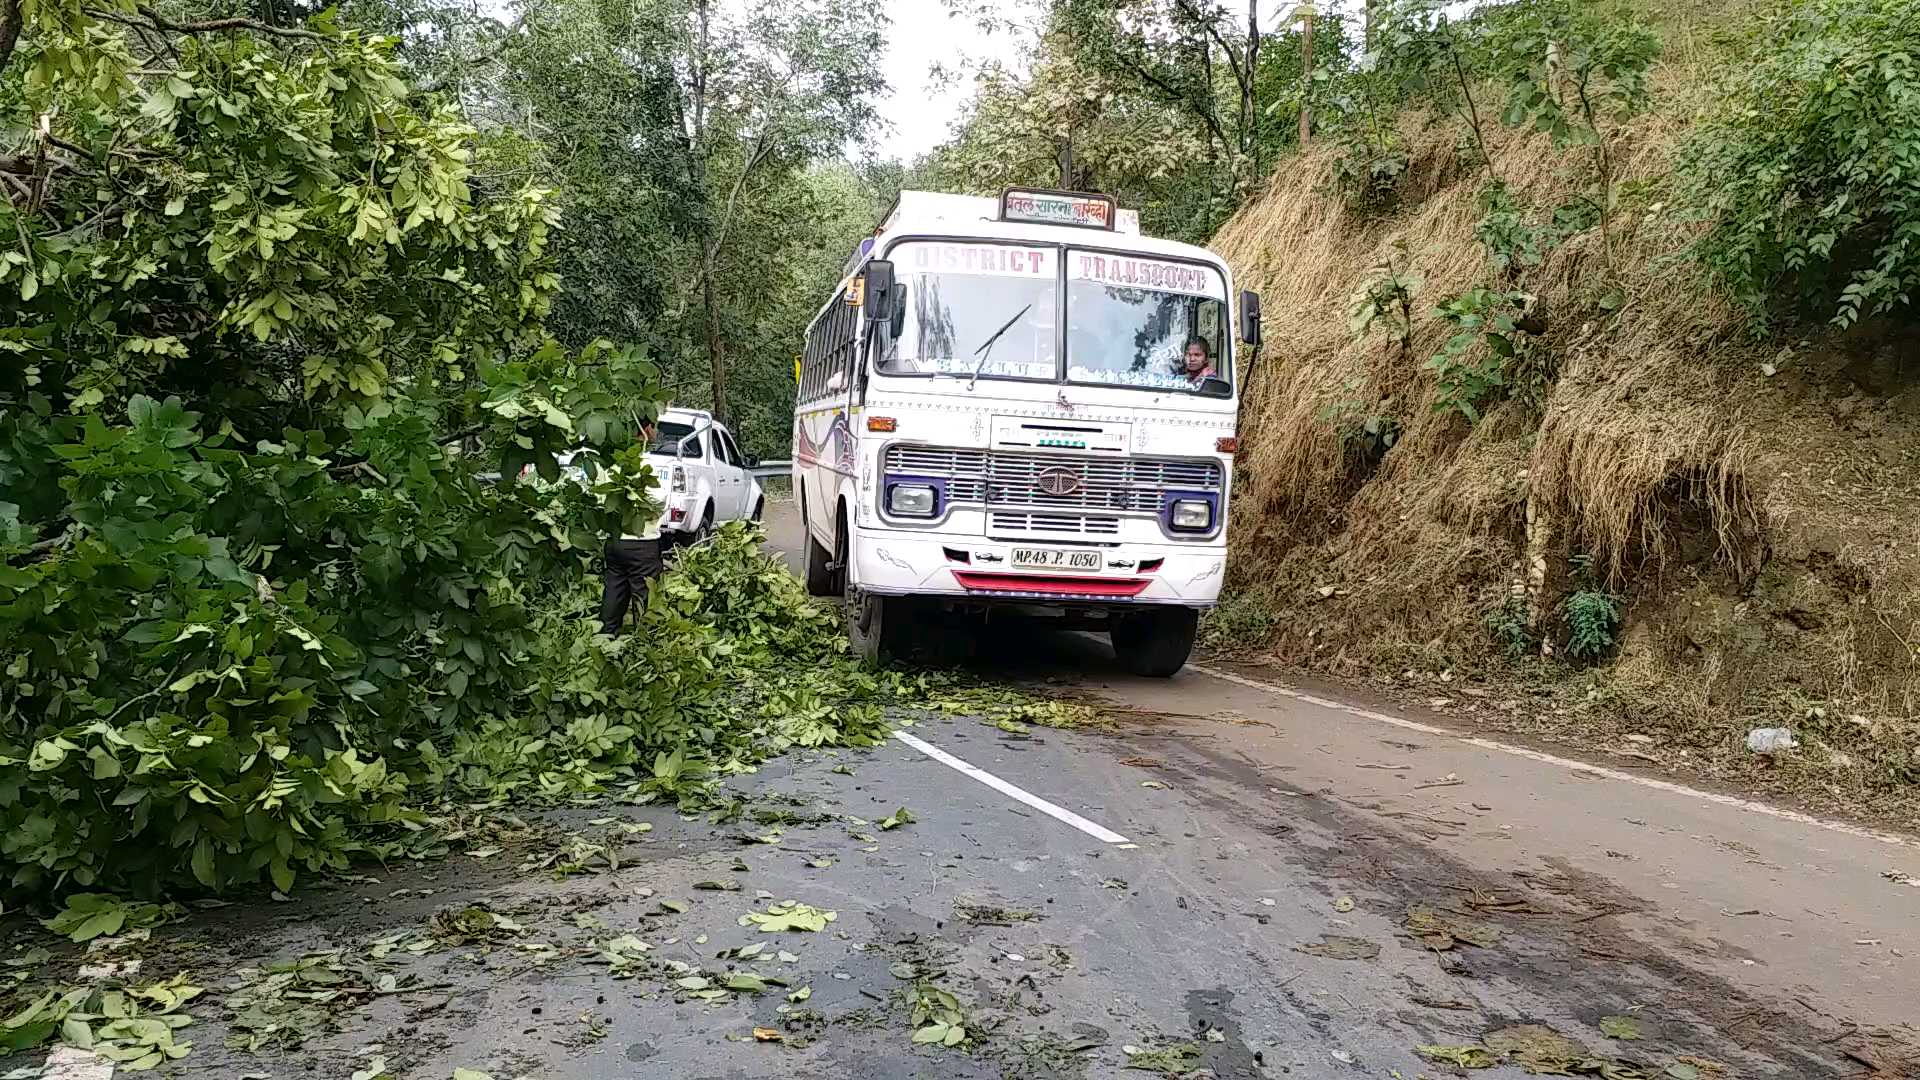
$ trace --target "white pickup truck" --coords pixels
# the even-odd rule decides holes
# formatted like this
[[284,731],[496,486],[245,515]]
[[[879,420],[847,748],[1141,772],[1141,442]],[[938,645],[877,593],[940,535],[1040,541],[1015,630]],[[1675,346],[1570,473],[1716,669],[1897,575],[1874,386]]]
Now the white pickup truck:
[[[695,542],[717,525],[734,520],[761,520],[765,504],[764,491],[730,432],[706,411],[674,408],[663,411],[656,424],[656,436],[647,457],[654,474],[653,494],[664,504],[659,526],[664,540],[681,543]],[[572,465],[572,454],[560,460],[567,476],[583,483],[584,471]]]

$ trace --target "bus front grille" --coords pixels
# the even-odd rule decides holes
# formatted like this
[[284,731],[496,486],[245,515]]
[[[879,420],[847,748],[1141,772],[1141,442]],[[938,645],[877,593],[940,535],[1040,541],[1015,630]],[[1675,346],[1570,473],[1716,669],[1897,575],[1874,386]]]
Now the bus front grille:
[[996,511],[989,515],[988,526],[989,535],[1037,532],[1107,537],[1118,536],[1120,529],[1120,520],[1116,517],[1070,514],[1017,513]]
[[1075,510],[1105,514],[1158,516],[1167,492],[1197,493],[1222,492],[1224,477],[1220,462],[1201,459],[1121,458],[898,445],[888,447],[883,462],[885,474],[944,479],[949,503],[984,505],[991,509],[1010,508],[1036,512]]

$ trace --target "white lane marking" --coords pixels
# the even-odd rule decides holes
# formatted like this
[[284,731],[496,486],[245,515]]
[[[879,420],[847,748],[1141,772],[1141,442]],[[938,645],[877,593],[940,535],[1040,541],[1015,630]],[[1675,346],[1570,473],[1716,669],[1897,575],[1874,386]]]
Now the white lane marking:
[[43,1065],[42,1080],[111,1080],[114,1069],[113,1062],[91,1050],[84,1050],[65,1044],[56,1045],[48,1054]]
[[1619,781],[1868,840],[1903,848],[1920,847],[1910,838],[1844,822],[1825,819],[1747,799],[1693,788],[1677,783],[1587,763],[1481,737],[1465,736],[1450,730],[1298,691],[1287,687],[1192,663],[1186,669],[1211,677],[1424,734],[1448,738],[1484,749],[1516,756],[1599,777]]
[[1112,844],[1127,844],[1127,838],[1029,792],[905,732],[895,731],[893,736],[903,743],[985,785],[1087,834],[1102,842]]

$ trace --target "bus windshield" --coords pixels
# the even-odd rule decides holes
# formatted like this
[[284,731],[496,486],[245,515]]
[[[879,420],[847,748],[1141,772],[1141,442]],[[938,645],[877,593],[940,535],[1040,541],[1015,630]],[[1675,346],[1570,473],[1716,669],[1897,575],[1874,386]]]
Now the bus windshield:
[[899,281],[905,285],[904,327],[877,362],[881,371],[890,374],[940,374],[968,377],[1054,380],[1057,376],[1056,297],[1058,254],[1054,249],[970,242],[915,242],[896,245],[891,254]]
[[1057,322],[1059,278],[1066,276],[1065,379],[1070,382],[1227,396],[1229,392],[1226,286],[1221,273],[1206,265],[1084,251],[987,242],[913,241],[896,244],[889,253],[905,298],[900,332],[882,345],[875,364],[880,373],[1057,381],[1063,376],[1058,354],[1062,336]]
[[1224,282],[1218,272],[1200,265],[1077,251],[1067,253],[1068,380],[1072,382],[1132,386],[1164,390],[1200,390],[1211,381],[1215,392],[1225,393],[1228,377],[1224,344],[1227,317]]

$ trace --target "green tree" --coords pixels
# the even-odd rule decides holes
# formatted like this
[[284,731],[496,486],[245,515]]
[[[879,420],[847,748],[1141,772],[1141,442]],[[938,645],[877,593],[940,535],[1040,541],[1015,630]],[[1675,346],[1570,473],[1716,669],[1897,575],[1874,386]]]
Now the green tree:
[[1920,18],[1905,0],[1801,0],[1779,5],[1753,31],[1753,63],[1731,66],[1722,85],[1722,101],[1687,141],[1681,159],[1682,201],[1711,225],[1695,252],[1762,327],[1810,316],[1843,327],[1875,314],[1911,313],[1920,273]]
[[731,313],[761,292],[765,267],[788,253],[746,222],[759,207],[783,196],[796,175],[809,163],[836,156],[844,146],[871,133],[878,120],[876,103],[886,88],[871,58],[882,52],[884,21],[871,7],[846,0],[807,0],[759,7],[744,16],[706,0],[690,0],[676,17],[675,68],[681,75],[675,106],[678,129],[688,149],[689,183],[701,200],[695,227],[699,244],[687,295],[708,360],[710,402],[716,414],[729,415],[728,382],[732,357],[762,362],[727,339]]
[[[8,194],[0,213],[0,399],[0,856],[19,887],[48,888],[112,878],[149,887],[188,876],[209,887],[337,865],[365,845],[352,826],[405,817],[402,774],[486,718],[519,710],[538,673],[531,596],[570,589],[608,518],[578,489],[483,483],[483,472],[558,474],[554,454],[583,443],[612,454],[659,399],[652,366],[636,353],[596,345],[575,355],[546,340],[542,324],[557,282],[546,251],[556,211],[540,188],[477,193],[483,145],[450,105],[411,92],[386,40],[339,27],[325,14],[296,29],[240,17],[192,20],[143,9],[36,3],[0,73],[0,182]],[[632,486],[610,493],[616,510],[647,493]]]
[[696,256],[704,193],[695,181],[685,137],[678,128],[680,87],[675,68],[676,9],[657,5],[611,6],[579,0],[538,0],[524,8],[519,31],[505,38],[490,78],[462,98],[491,134],[497,161],[556,189],[561,215],[553,253],[563,285],[548,324],[557,337],[576,349],[598,338],[651,342],[657,354],[673,357],[686,349],[674,318]]

